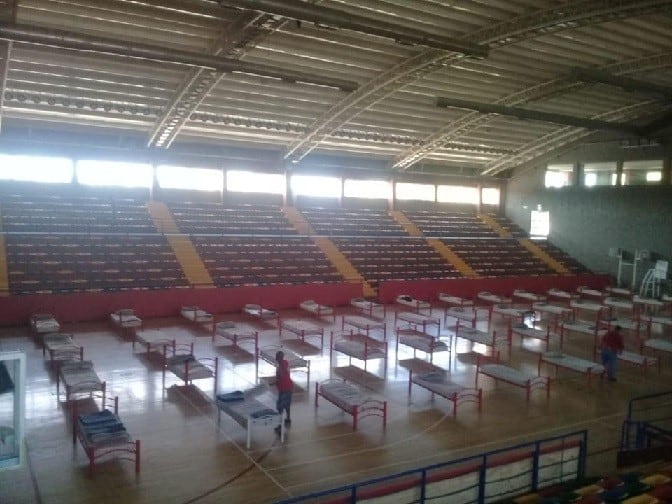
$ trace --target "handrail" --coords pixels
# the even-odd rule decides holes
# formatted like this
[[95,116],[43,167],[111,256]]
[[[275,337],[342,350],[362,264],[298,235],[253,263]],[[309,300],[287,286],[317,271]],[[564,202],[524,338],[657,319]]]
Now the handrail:
[[[667,391],[639,396],[631,399],[628,405],[628,414],[622,425],[621,432],[620,450],[637,449],[644,448],[645,440],[644,434],[647,430],[654,429],[664,432],[672,436],[672,432],[664,430],[652,423],[661,420],[670,419],[670,416],[659,418],[651,418],[638,420],[634,418],[634,409],[635,405],[643,401],[668,396],[672,399],[672,391]],[[636,433],[634,447],[632,446],[631,437],[632,426],[636,427]]]
[[[480,504],[497,495],[486,495],[487,477],[486,469],[507,463],[507,454],[514,462],[518,456],[522,457],[528,453],[532,458],[533,468],[530,472],[530,483],[528,487],[520,489],[520,493],[539,490],[539,474],[541,470],[548,471],[549,465],[541,466],[539,458],[544,454],[543,444],[560,442],[559,452],[565,449],[566,440],[574,441],[568,448],[579,446],[576,474],[572,473],[572,479],[578,480],[584,477],[585,473],[587,450],[587,430],[582,430],[517,445],[463,458],[404,471],[390,475],[375,478],[301,496],[284,499],[276,502],[276,504],[294,504],[315,501],[326,497],[346,499],[350,503],[356,503],[360,497],[368,500],[372,496],[358,496],[358,490],[366,487],[370,488],[385,484],[392,486],[395,480],[402,486],[406,483],[411,487],[417,487],[419,491],[419,504],[425,503],[427,486],[432,480],[427,473],[440,469],[446,470],[453,467],[456,473],[461,474],[465,471],[478,473],[478,498],[476,502]],[[520,478],[520,474],[514,474],[505,480],[497,480],[501,482]],[[562,471],[566,462],[562,460],[557,463]],[[460,488],[453,493],[459,493],[468,489]],[[565,475],[561,473],[560,478],[562,479]],[[338,500],[338,502],[346,502],[346,500]],[[507,495],[511,489],[507,488]]]

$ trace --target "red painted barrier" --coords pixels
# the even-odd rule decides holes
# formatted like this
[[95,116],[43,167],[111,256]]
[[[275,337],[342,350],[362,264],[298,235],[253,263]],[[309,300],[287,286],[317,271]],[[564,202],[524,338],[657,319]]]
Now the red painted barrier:
[[0,298],[0,325],[26,325],[32,313],[52,313],[61,323],[106,320],[111,312],[121,308],[132,308],[139,317],[146,318],[178,316],[183,305],[195,305],[214,314],[239,312],[246,303],[255,303],[267,308],[278,310],[298,307],[301,302],[310,299],[322,304],[331,306],[348,305],[352,297],[362,297],[362,284],[343,283],[327,284],[317,283],[313,284],[264,286],[211,289],[199,288],[189,288],[162,290],[144,290],[102,293],[47,294],[12,296]]
[[532,292],[545,293],[548,289],[553,288],[570,291],[575,291],[577,287],[583,285],[598,289],[602,289],[611,283],[608,275],[588,274],[578,275],[558,275],[519,277],[505,277],[472,279],[466,278],[439,280],[387,281],[380,284],[378,297],[381,303],[393,303],[398,295],[407,294],[417,299],[433,302],[437,301],[440,292],[470,299],[474,298],[478,292],[485,291],[510,297],[514,289],[524,289]]

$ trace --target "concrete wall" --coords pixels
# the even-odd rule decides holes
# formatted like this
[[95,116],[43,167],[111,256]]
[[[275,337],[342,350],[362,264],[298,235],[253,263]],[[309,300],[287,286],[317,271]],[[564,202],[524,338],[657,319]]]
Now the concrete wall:
[[[669,261],[672,267],[672,186],[576,187],[567,187],[559,189],[545,189],[543,182],[545,166],[513,177],[507,188],[506,215],[528,232],[530,225],[530,212],[540,205],[542,209],[550,211],[550,230],[549,241],[569,253],[595,272],[606,273],[616,276],[618,268],[618,259],[608,257],[609,247],[619,247],[631,254],[636,250],[647,249],[653,253],[652,259],[663,259]],[[623,268],[622,283],[626,286],[632,285],[632,267]],[[638,279],[653,265],[652,260],[637,263]]]

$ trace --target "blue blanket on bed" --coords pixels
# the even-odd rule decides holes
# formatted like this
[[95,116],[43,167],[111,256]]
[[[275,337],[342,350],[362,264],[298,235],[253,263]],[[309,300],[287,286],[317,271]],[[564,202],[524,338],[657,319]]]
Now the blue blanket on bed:
[[242,391],[236,391],[228,393],[217,394],[217,399],[224,402],[238,401],[242,401],[246,398]]
[[269,408],[264,409],[252,412],[250,415],[253,418],[262,418],[264,417],[276,415],[277,413],[276,411]]
[[80,422],[84,425],[97,424],[109,422],[111,420],[116,420],[116,415],[111,411],[105,408],[105,410],[95,413],[88,415],[79,415],[78,418]]

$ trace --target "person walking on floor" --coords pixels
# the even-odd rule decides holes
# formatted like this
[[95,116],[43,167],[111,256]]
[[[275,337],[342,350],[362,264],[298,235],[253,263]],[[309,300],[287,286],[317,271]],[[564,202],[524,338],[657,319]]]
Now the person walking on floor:
[[[287,426],[291,425],[291,411],[290,413],[294,385],[290,375],[290,370],[289,363],[284,357],[284,352],[278,351],[276,354],[276,360],[277,364],[276,371],[275,383],[278,390],[278,396],[276,405],[277,411],[281,414],[285,412],[284,424]],[[280,425],[274,429],[278,435],[281,431]]]
[[607,371],[607,374],[609,381],[616,381],[616,374],[618,354],[622,353],[624,346],[620,325],[616,325],[613,329],[609,330],[603,337],[601,343],[601,360]]

